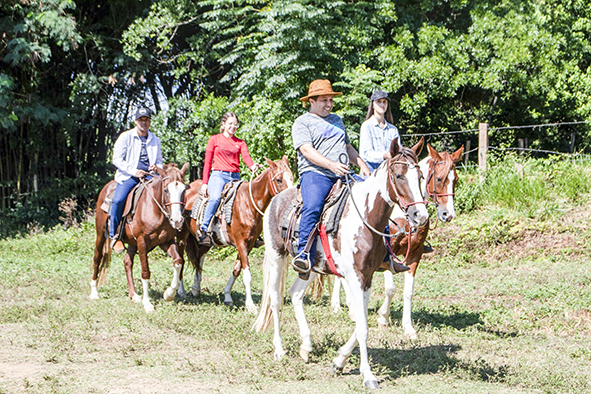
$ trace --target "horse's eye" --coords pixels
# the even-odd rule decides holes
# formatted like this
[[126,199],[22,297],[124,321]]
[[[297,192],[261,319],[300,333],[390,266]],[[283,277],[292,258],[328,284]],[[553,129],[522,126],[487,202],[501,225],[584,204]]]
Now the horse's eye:
[[442,178],[438,177],[436,179],[437,182],[442,182]]
[[278,178],[277,180],[276,178],[276,182],[281,183],[282,183],[282,179],[280,178]]
[[166,188],[165,187],[164,191],[167,195],[169,192],[170,191]]
[[401,180],[405,177],[401,174],[396,174],[396,179]]

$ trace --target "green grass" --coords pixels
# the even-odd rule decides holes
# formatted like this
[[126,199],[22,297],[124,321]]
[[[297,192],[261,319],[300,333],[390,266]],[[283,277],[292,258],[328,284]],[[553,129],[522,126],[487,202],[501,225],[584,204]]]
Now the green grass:
[[[369,349],[371,366],[385,393],[591,393],[591,274],[589,169],[558,162],[524,161],[524,186],[511,175],[515,165],[504,162],[490,172],[505,181],[489,179],[479,184],[476,174],[462,174],[458,198],[472,199],[451,224],[441,225],[428,237],[437,252],[425,257],[418,271],[412,319],[420,337],[413,342],[405,337],[400,326],[402,278],[396,278],[399,288],[390,314],[395,325],[385,332],[377,328],[376,315],[384,293],[381,275],[376,275],[369,305]],[[107,284],[99,289],[101,300],[88,301],[94,225],[86,221],[81,228],[55,228],[45,233],[0,241],[0,393],[259,393],[348,393],[365,392],[359,372],[359,352],[355,350],[342,375],[330,375],[330,361],[355,329],[345,310],[335,315],[329,312],[328,292],[320,302],[307,301],[305,308],[315,347],[306,365],[299,358],[300,333],[287,295],[282,320],[282,335],[287,356],[279,362],[273,360],[272,332],[256,333],[250,330],[255,317],[244,310],[244,288],[240,277],[232,291],[236,307],[223,306],[223,288],[231,272],[235,252],[229,248],[213,253],[206,259],[201,296],[165,302],[161,298],[172,277],[172,261],[157,249],[149,255],[152,274],[150,295],[157,310],[149,315],[128,299],[122,256],[114,255]],[[252,252],[254,303],[260,303],[262,249]],[[185,287],[192,285],[192,272],[185,272]],[[136,286],[140,289],[138,260],[135,265]],[[530,201],[519,194],[534,193]]]

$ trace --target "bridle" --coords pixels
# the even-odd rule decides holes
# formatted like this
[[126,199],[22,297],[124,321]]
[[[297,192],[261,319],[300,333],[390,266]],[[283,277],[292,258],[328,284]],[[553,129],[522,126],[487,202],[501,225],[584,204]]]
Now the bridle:
[[[252,192],[252,186],[253,176],[254,172],[251,172],[250,176],[249,187],[249,193],[251,201],[256,211],[263,216],[264,216],[264,212],[261,211],[258,207],[254,200]],[[274,181],[273,176],[269,176],[268,184],[268,188],[270,192],[272,198],[276,196],[278,192],[274,184]]]
[[[428,195],[432,198],[433,198],[433,203],[437,208],[438,204],[437,199],[439,197],[454,196],[455,194],[454,192],[450,193],[436,193],[435,186],[435,167],[440,164],[445,164],[444,160],[439,162],[434,162],[432,167],[432,171],[430,171],[426,182],[426,190]],[[429,192],[429,184],[432,179],[433,181],[432,189],[433,193]],[[450,172],[454,169],[452,168],[454,167],[450,168]]]
[[[426,181],[426,189],[425,187],[427,193],[433,200],[432,204],[434,204],[436,208],[440,205],[437,200],[438,197],[442,197],[455,196],[455,192],[449,193],[436,193],[435,180],[435,169],[437,165],[446,163],[442,161],[437,162],[433,161],[432,169],[429,173],[428,177]],[[439,216],[437,213],[436,217],[436,221],[435,225],[432,230],[436,229],[439,221]],[[432,187],[432,192],[429,192],[429,184],[431,180],[433,180]],[[450,172],[454,170],[454,163],[448,173],[448,177]]]
[[[144,178],[140,178],[140,181],[144,186],[155,203],[166,218],[170,221],[171,213],[164,208],[175,204],[179,204],[185,207],[185,202],[181,200],[177,202],[171,202],[163,203],[164,207],[162,206],[154,196],[150,188],[147,187],[148,182],[145,182]],[[171,177],[167,176],[161,179],[161,184],[163,200],[164,200],[164,181]],[[184,191],[182,195],[184,198]]]
[[[366,227],[376,234],[388,238],[394,237],[397,234],[387,234],[376,229],[368,223],[366,221],[360,211],[353,197],[351,186],[354,180],[349,172],[345,176],[347,181],[345,182],[349,192],[351,200],[361,220]],[[427,204],[427,201],[421,201],[406,203],[399,194],[396,188],[395,182],[390,171],[388,171],[389,173],[388,177],[390,185],[394,189],[399,205],[402,204],[401,208],[403,211],[405,216],[405,220],[408,221],[408,207],[418,204]],[[412,169],[418,168],[418,164],[405,161],[398,160],[390,163],[394,164],[403,164]],[[346,161],[346,154],[341,154],[339,161],[343,162],[343,155]],[[405,154],[401,152],[398,155],[410,160]],[[410,231],[409,233],[409,243],[410,241]]]

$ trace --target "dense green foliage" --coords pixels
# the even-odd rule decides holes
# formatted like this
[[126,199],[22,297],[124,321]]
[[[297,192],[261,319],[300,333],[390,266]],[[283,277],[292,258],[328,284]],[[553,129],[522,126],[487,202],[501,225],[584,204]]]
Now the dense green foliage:
[[147,103],[157,112],[152,128],[163,140],[165,161],[192,162],[191,179],[199,177],[205,143],[210,135],[217,132],[220,115],[229,108],[239,114],[242,125],[238,135],[246,140],[256,161],[285,155],[295,160],[290,133],[292,121],[304,111],[298,99],[305,94],[311,79],[328,78],[345,94],[336,99],[336,112],[343,116],[354,143],[368,103],[368,95],[378,86],[390,93],[395,122],[404,135],[443,132],[430,140],[439,149],[454,149],[469,140],[473,149],[477,144],[476,133],[449,134],[445,131],[476,129],[479,122],[491,123],[490,146],[515,147],[519,138],[531,148],[561,151],[589,151],[589,128],[586,124],[516,129],[494,127],[588,121],[591,111],[588,98],[591,91],[591,6],[583,0],[551,0],[524,2],[509,0],[377,1],[243,0],[163,0],[159,1],[85,0],[6,0],[0,6],[0,217],[20,222],[56,223],[58,203],[66,197],[75,197],[83,209],[89,206],[100,188],[114,173],[108,157],[117,134],[131,126],[131,115],[137,103]]

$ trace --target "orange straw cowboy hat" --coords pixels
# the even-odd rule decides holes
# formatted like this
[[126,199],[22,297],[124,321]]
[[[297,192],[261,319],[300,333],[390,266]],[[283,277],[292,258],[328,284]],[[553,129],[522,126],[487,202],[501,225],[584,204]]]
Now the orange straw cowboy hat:
[[313,80],[309,86],[308,95],[299,99],[303,102],[309,102],[309,97],[315,97],[325,95],[330,95],[334,96],[343,94],[340,92],[333,92],[331,84],[329,80]]

